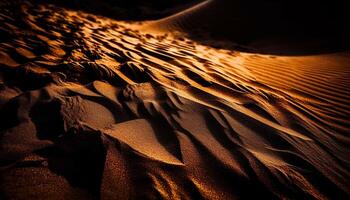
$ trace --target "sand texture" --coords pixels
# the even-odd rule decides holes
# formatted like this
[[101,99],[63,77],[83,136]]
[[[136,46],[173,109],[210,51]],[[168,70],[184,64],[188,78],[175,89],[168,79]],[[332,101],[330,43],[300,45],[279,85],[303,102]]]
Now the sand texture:
[[[350,194],[349,184],[350,180],[350,55],[347,51],[299,56],[258,54],[212,47],[178,34],[165,33],[172,24],[178,24],[177,15],[143,25],[125,22],[50,5],[24,2],[17,4],[2,4],[0,8],[0,199],[221,199],[298,199],[348,199]],[[160,28],[154,33],[157,23]]]

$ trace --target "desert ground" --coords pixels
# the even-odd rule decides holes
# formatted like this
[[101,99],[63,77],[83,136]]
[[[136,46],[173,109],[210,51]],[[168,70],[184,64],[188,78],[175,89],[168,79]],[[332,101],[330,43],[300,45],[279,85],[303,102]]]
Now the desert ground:
[[[290,17],[280,18],[272,1],[257,4],[257,9],[251,10],[252,2],[240,4],[241,1],[213,0],[176,3],[153,10],[146,4],[139,10],[132,10],[133,19],[127,21],[128,10],[123,7],[109,12],[87,3],[89,9],[80,9],[76,6],[64,6],[65,1],[1,1],[0,6],[0,199],[241,199],[350,199],[350,59],[349,36],[340,15],[329,21],[326,17],[319,22],[316,11],[306,20],[301,17],[284,24]],[[242,8],[242,12],[227,12],[225,7]],[[309,13],[309,4],[300,13]]]

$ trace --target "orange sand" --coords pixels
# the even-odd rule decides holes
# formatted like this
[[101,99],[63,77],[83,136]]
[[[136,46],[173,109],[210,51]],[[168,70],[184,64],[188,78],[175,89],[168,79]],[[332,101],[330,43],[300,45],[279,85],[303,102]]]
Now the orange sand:
[[188,38],[160,32],[155,34],[140,26],[74,11],[63,9],[50,5],[33,5],[26,3],[18,9],[20,20],[4,7],[0,10],[0,31],[9,38],[1,38],[0,49],[0,195],[1,199],[254,199],[346,199],[350,193],[349,187],[350,173],[349,165],[350,99],[350,52],[303,56],[274,56],[220,49],[202,45]]

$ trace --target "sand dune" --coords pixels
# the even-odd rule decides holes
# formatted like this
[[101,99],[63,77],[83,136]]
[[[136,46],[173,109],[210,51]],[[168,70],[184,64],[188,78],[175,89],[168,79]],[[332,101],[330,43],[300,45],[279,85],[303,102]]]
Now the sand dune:
[[[350,192],[349,188],[350,172],[349,164],[350,100],[350,52],[302,56],[274,56],[220,49],[204,45],[183,36],[167,34],[152,34],[136,25],[49,5],[24,3],[18,4],[5,4],[0,7],[0,112],[0,199],[257,199],[348,199]],[[222,1],[208,1],[188,12],[195,13],[197,8]]]
[[199,4],[188,9],[165,18],[150,22],[145,29],[155,32],[174,31],[186,32],[188,37],[198,40],[202,43],[217,46],[217,42],[211,42],[212,37],[223,41],[219,47],[230,48],[235,45],[245,51],[262,53],[267,54],[282,54],[287,55],[294,54],[313,54],[348,49],[350,42],[348,35],[350,34],[345,25],[349,23],[350,17],[344,9],[345,5],[339,2],[337,3],[321,2],[316,0],[304,1],[297,0],[293,1],[288,0],[284,1],[236,0],[206,0]]

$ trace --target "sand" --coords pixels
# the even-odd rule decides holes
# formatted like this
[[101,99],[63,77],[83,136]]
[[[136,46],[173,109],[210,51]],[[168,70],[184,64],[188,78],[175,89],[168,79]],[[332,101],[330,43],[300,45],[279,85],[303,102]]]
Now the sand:
[[[232,46],[236,49],[257,53],[287,55],[300,55],[320,53],[329,53],[330,51],[349,50],[350,40],[348,36],[350,33],[345,24],[350,23],[350,15],[345,9],[346,5],[340,2],[334,3],[322,2],[315,0],[304,1],[300,0],[271,0],[267,1],[255,0],[206,0],[185,10],[161,19],[155,20],[149,23],[144,30],[151,30],[154,32],[171,32],[178,31],[186,34],[188,38],[195,39],[203,44],[221,48],[226,48]],[[218,45],[217,40],[224,41]],[[212,41],[214,37],[216,40]]]
[[[162,27],[170,18],[191,14],[191,9],[164,19],[140,24],[121,21],[47,4],[38,4],[26,2],[1,4],[0,13],[0,199],[338,199],[349,199],[350,163],[349,135],[350,129],[350,51],[295,56],[289,55],[268,55],[266,51],[258,53],[208,46],[175,28],[176,34]],[[207,2],[192,9],[196,11]]]

